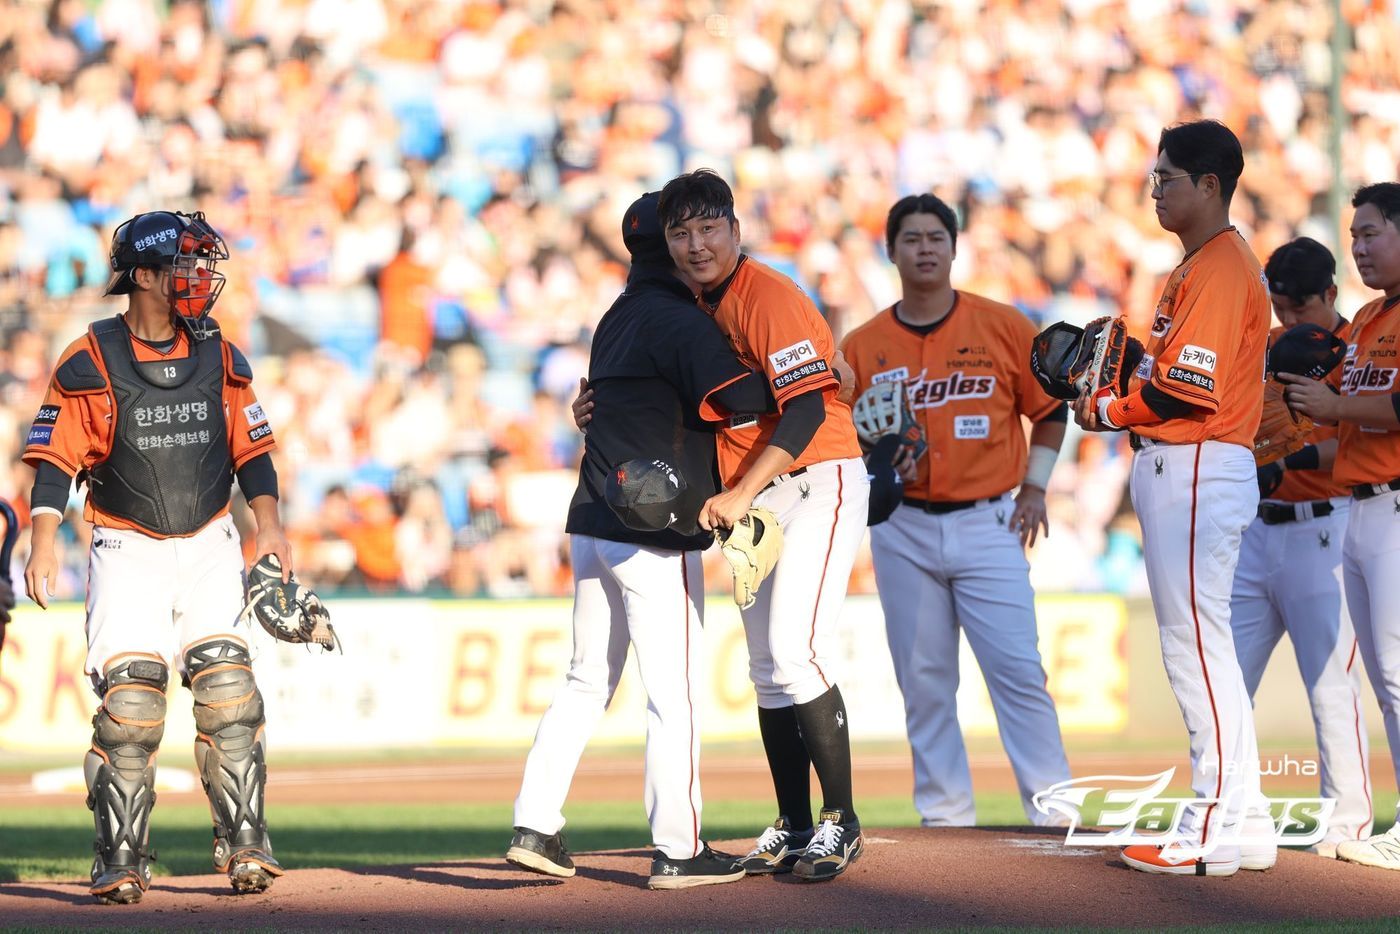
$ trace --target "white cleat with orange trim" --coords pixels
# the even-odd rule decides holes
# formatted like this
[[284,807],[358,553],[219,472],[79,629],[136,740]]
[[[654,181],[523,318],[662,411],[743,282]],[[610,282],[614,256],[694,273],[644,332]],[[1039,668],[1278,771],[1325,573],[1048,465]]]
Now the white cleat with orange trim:
[[1182,875],[1211,876],[1233,876],[1241,867],[1239,848],[1234,846],[1220,846],[1202,858],[1184,855],[1187,851],[1177,846],[1158,846],[1145,844],[1125,847],[1120,853],[1121,860],[1132,868],[1148,873]]

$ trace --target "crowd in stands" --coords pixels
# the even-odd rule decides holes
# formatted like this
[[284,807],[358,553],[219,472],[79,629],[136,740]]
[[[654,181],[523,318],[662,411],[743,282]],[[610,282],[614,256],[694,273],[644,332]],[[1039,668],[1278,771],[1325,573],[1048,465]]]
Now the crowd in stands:
[[[629,201],[685,169],[710,165],[734,183],[746,248],[800,281],[840,335],[894,300],[897,281],[881,245],[886,208],[901,194],[931,190],[956,206],[963,221],[954,284],[1017,305],[1039,324],[1125,311],[1139,332],[1180,246],[1156,226],[1145,183],[1161,126],[1204,115],[1225,120],[1244,140],[1247,166],[1232,213],[1260,257],[1298,233],[1339,245],[1327,218],[1331,3],[1326,0],[166,0],[12,0],[0,9],[0,494],[23,507],[33,474],[17,459],[56,354],[92,320],[122,307],[101,295],[112,228],[131,214],[160,207],[205,211],[232,251],[215,317],[254,362],[257,391],[277,431],[284,510],[302,578],[326,590],[509,596],[567,593],[570,579],[562,524],[581,442],[567,407],[586,368],[591,329],[621,287],[627,266],[617,222]],[[1071,432],[1050,490],[1051,538],[1033,554],[1033,581],[1043,589],[1143,590],[1136,526],[1125,498],[1124,439]],[[1400,148],[1400,29],[1387,3],[1347,0],[1342,184],[1395,179]],[[81,596],[87,539],[76,494],[66,529],[60,596]],[[1340,306],[1349,314],[1364,292],[1347,276]],[[866,560],[852,590],[874,587]],[[721,590],[728,574],[712,564],[706,579]]]

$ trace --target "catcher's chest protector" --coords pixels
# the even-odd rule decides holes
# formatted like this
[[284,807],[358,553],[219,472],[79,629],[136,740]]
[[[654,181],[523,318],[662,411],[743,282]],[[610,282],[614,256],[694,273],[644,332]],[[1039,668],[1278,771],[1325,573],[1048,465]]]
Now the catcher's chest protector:
[[215,336],[195,343],[189,357],[151,362],[136,362],[125,323],[115,318],[96,323],[91,328],[108,373],[116,411],[112,448],[106,460],[92,468],[91,496],[95,507],[161,535],[188,535],[205,526],[228,504],[232,486],[233,466],[226,433],[222,392],[224,373],[221,341]]

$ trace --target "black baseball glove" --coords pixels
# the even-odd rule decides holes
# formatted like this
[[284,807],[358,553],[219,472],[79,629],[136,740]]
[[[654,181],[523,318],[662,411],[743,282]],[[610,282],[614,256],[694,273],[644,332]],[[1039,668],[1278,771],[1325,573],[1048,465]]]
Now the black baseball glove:
[[330,614],[316,594],[296,581],[294,575],[284,584],[279,560],[273,553],[262,557],[249,571],[245,584],[245,605],[239,616],[239,623],[250,617],[256,618],[263,628],[277,640],[297,644],[317,644],[326,651],[343,649],[330,622]]

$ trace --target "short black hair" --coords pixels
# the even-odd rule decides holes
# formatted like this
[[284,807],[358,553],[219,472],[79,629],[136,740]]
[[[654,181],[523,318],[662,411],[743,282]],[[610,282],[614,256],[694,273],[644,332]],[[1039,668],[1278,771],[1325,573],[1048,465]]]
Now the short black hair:
[[1159,140],[1158,153],[1166,152],[1171,163],[1181,170],[1194,176],[1214,173],[1220,181],[1222,202],[1228,207],[1244,167],[1242,148],[1239,139],[1228,127],[1216,120],[1201,120],[1177,125],[1162,130]]
[[1392,182],[1382,182],[1361,187],[1354,194],[1351,203],[1354,209],[1369,204],[1375,205],[1383,217],[1390,221],[1393,226],[1400,230],[1400,183]]
[[1312,238],[1298,237],[1276,249],[1269,257],[1264,268],[1269,292],[1284,296],[1300,304],[1313,295],[1323,295],[1334,283],[1336,267],[1335,258],[1328,248]]
[[668,182],[660,192],[657,211],[664,231],[694,218],[724,218],[733,222],[735,218],[733,193],[727,182],[711,169],[702,168],[680,175]]
[[888,254],[893,257],[895,240],[901,224],[905,218],[912,214],[924,213],[936,215],[948,230],[952,246],[955,251],[958,228],[956,215],[950,206],[933,194],[919,194],[903,197],[892,206],[887,216],[885,235]]

